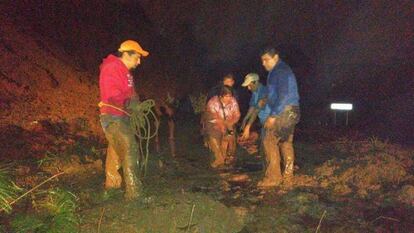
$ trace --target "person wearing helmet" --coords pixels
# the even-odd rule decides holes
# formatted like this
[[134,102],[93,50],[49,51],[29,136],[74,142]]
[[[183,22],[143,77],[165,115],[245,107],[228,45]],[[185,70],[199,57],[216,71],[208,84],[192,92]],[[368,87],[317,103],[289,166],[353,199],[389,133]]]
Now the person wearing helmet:
[[105,58],[100,66],[99,86],[100,88],[100,121],[108,143],[105,171],[106,176],[105,185],[106,189],[121,188],[122,178],[118,171],[121,167],[123,170],[123,177],[125,185],[125,198],[128,200],[136,199],[139,195],[141,183],[137,177],[136,172],[137,166],[138,146],[133,129],[130,126],[129,109],[140,102],[134,88],[134,80],[131,71],[138,67],[141,62],[141,58],[150,55],[135,41],[131,40],[127,40],[120,45],[117,55],[110,55]]

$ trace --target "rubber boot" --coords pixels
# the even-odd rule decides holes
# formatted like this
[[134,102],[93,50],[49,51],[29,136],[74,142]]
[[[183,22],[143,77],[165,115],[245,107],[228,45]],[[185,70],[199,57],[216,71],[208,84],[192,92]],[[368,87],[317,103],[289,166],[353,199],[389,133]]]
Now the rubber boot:
[[263,188],[274,187],[280,185],[282,181],[282,178],[280,166],[280,155],[279,148],[278,144],[280,139],[274,135],[273,129],[267,129],[265,135],[263,142],[263,145],[266,157],[266,161],[267,163],[265,175],[263,179],[258,183],[258,187]]
[[105,189],[117,188],[121,188],[122,178],[118,171],[121,165],[121,158],[118,156],[121,155],[117,152],[115,147],[117,143],[117,129],[119,126],[119,122],[111,122],[108,127],[104,130],[105,136],[108,140],[108,144],[106,160],[105,165],[105,176],[106,174],[105,183]]
[[288,185],[292,184],[292,180],[294,175],[294,157],[295,159],[293,144],[293,134],[289,135],[288,140],[284,142],[281,142],[280,145],[281,153],[283,157],[284,167],[283,176],[284,182]]
[[124,119],[116,122],[110,126],[112,143],[113,148],[117,155],[118,155],[122,165],[123,171],[123,176],[126,190],[125,194],[125,198],[128,200],[135,199],[139,194],[139,182],[137,178],[135,173],[137,169],[138,145],[134,134],[130,126],[129,119]]
[[108,189],[113,189],[111,188],[117,189],[121,187],[122,179],[122,178],[118,171],[120,167],[120,161],[112,145],[110,143],[108,146],[106,159],[105,166],[105,175],[106,173],[105,188]]
[[[141,189],[142,184],[141,183],[138,179],[135,173],[135,168],[134,166],[130,166],[129,162],[125,162],[124,161],[125,166],[123,167],[125,186],[126,184],[125,199],[128,201],[136,200],[139,197]],[[133,163],[131,160],[130,162]],[[129,160],[124,160],[127,161]]]
[[141,184],[138,179],[136,175],[138,159],[138,145],[134,135],[130,128],[127,128],[125,133],[122,138],[124,142],[125,150],[125,157],[122,163],[124,179],[126,191],[125,194],[125,200],[133,200],[138,198],[140,192]]
[[106,175],[105,188],[117,188],[121,186],[122,179],[118,172],[121,164],[122,164],[124,180],[126,188],[125,197],[128,200],[134,199],[138,197],[141,185],[135,173],[137,169],[138,146],[135,135],[130,126],[129,118],[122,119],[112,119],[108,125],[104,130],[104,132],[109,144],[106,163]]
[[227,146],[225,151],[226,159],[225,157],[226,163],[226,164],[230,164],[228,165],[234,164],[235,160],[236,149],[237,149],[236,137],[235,135],[231,135],[229,136],[225,136],[227,142]]
[[223,136],[221,142],[221,150],[223,153],[223,155],[224,159],[226,165],[228,161],[228,154],[227,154],[229,147],[229,141],[228,136]]
[[209,146],[214,155],[215,159],[213,163],[211,163],[211,167],[216,168],[220,166],[224,165],[225,160],[222,148],[222,145],[219,139],[211,136],[209,136]]

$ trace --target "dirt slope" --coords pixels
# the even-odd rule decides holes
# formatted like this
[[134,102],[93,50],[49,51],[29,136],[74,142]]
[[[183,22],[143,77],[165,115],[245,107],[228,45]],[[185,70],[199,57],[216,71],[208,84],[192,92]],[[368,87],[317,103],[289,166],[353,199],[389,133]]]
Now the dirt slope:
[[71,122],[81,118],[86,119],[92,130],[97,130],[97,118],[98,86],[91,81],[91,74],[78,71],[69,56],[60,48],[45,38],[36,37],[35,33],[29,28],[22,26],[16,27],[4,12],[0,16],[0,66],[0,104],[1,108],[0,117],[1,126],[14,125],[28,129],[40,121],[47,120],[54,122]]

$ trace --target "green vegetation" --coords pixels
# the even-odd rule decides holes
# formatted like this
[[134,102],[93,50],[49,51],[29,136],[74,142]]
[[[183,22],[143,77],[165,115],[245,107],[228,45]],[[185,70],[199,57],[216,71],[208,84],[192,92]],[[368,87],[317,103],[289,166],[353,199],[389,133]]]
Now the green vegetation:
[[78,210],[77,199],[75,195],[67,191],[57,188],[56,189],[52,189],[46,192],[46,196],[35,207],[39,210],[34,214],[19,214],[12,222],[12,229],[17,233],[25,233],[29,232],[42,233],[73,233],[79,231],[79,227],[80,219],[77,213]]
[[9,167],[7,166],[2,165],[1,167],[0,165],[0,211],[4,211],[8,213],[10,213],[12,209],[12,207],[10,204],[11,201],[17,197],[17,195],[21,189],[18,187],[11,181]]
[[207,101],[207,94],[201,93],[198,96],[194,95],[190,95],[190,100],[192,105],[193,111],[194,109],[194,114],[199,114],[203,112]]

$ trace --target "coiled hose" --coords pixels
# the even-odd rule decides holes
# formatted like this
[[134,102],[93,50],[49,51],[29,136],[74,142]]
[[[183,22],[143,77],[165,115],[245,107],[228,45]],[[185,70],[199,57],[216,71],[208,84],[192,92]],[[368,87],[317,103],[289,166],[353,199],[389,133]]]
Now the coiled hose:
[[[146,176],[149,154],[149,148],[150,140],[155,137],[158,133],[159,125],[159,121],[154,112],[152,107],[155,107],[155,100],[149,99],[138,104],[129,112],[115,106],[101,102],[97,105],[100,107],[107,106],[118,110],[124,113],[130,117],[130,124],[134,132],[138,139],[139,145],[140,158],[138,158],[139,175]],[[154,127],[151,127],[151,119],[155,120],[154,121]]]
[[[149,99],[142,102],[131,112],[130,119],[131,126],[135,133],[138,139],[140,152],[142,161],[137,161],[139,166],[140,175],[145,176],[147,172],[147,168],[149,155],[149,148],[150,140],[155,137],[158,133],[159,126],[159,122],[157,117],[152,108],[155,107],[155,100]],[[151,126],[151,120],[155,121],[154,122],[154,127]]]

